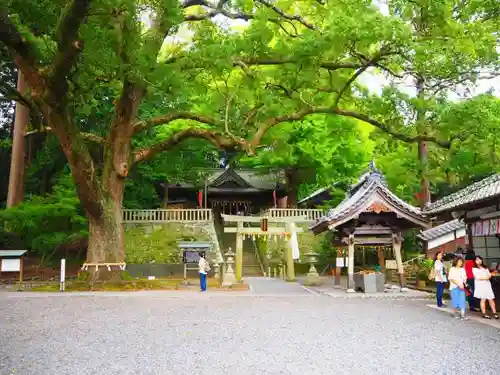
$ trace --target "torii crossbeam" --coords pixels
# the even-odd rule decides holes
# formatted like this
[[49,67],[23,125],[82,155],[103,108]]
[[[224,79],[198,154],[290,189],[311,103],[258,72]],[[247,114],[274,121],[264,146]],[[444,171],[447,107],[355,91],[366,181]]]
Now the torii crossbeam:
[[[224,227],[224,233],[236,233],[236,261],[235,270],[237,282],[242,280],[243,239],[242,235],[254,235],[258,236],[281,235],[290,235],[287,239],[286,253],[287,271],[287,281],[295,281],[295,273],[293,257],[291,234],[303,232],[303,228],[297,228],[295,223],[304,222],[308,222],[307,217],[303,216],[285,217],[280,218],[265,216],[250,216],[228,215],[221,215],[225,222],[237,222],[237,227]],[[271,227],[264,230],[261,228],[250,227],[252,228],[244,228],[243,224],[246,222],[251,223],[261,223],[265,220],[270,223],[283,223],[286,227]]]

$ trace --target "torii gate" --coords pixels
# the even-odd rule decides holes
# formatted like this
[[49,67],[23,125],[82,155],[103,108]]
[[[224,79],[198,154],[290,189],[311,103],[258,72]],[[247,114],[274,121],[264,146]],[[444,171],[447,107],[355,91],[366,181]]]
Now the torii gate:
[[[237,281],[242,281],[243,238],[244,235],[257,236],[270,236],[274,235],[283,236],[287,236],[286,256],[287,270],[287,281],[295,281],[295,272],[292,245],[292,234],[303,232],[303,228],[297,228],[295,223],[302,222],[306,222],[307,218],[302,216],[275,218],[266,216],[249,216],[227,215],[221,215],[225,222],[236,222],[238,227],[224,227],[224,233],[236,233],[236,259],[235,272]],[[246,222],[251,223],[261,222],[260,228],[256,227],[248,227],[246,228],[242,225]],[[268,222],[275,223],[284,223],[285,227],[268,227]]]

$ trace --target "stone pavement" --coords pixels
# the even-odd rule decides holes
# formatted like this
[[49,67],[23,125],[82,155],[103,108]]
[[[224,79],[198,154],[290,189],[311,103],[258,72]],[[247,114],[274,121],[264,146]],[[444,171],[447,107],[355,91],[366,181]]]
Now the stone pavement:
[[[310,293],[299,286],[291,284],[282,285],[258,279],[250,281],[253,292],[175,292],[61,293],[0,293],[0,374],[39,375],[185,375],[231,375],[304,374],[440,374],[467,375],[472,373],[493,374],[499,371],[497,357],[500,344],[500,330],[473,321],[459,322],[440,312],[428,308],[425,301],[337,299],[324,295]],[[468,355],[465,366],[457,349],[464,348],[471,342],[475,343],[463,355]]]
[[[469,319],[482,324],[486,324],[492,327],[496,328],[500,330],[500,320],[493,319],[484,319],[481,315],[480,313],[470,312],[469,311],[468,315]],[[428,304],[427,307],[434,309],[448,315],[449,316],[453,314],[454,310],[448,307],[440,308],[438,307],[434,304]],[[492,315],[491,312],[490,315]]]
[[286,282],[280,279],[269,278],[265,277],[249,277],[243,279],[249,286],[251,293],[263,295],[288,294],[297,295],[302,295],[311,293],[316,294],[303,287],[301,284],[293,282]]
[[[411,289],[401,292],[399,286],[394,286],[393,288],[389,289],[382,293],[374,293],[366,294],[361,292],[351,293],[346,293],[347,285],[347,277],[342,277],[340,286],[335,286],[335,279],[330,276],[323,276],[319,278],[323,284],[321,286],[307,287],[308,290],[335,298],[350,298],[373,299],[399,299],[422,300],[426,300],[434,298],[434,294]],[[303,285],[306,278],[302,276],[297,278],[298,283]]]

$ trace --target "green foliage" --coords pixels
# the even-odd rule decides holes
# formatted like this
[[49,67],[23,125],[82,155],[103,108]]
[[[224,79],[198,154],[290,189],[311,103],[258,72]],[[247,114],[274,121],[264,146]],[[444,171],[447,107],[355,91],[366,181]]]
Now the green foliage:
[[208,241],[211,239],[201,230],[192,229],[182,224],[176,224],[170,223],[159,226],[139,226],[127,229],[125,232],[125,245],[126,259],[127,263],[143,264],[144,263],[157,263],[162,264],[175,263],[179,263],[183,257],[178,247],[178,241]]
[[[307,260],[303,255],[311,251],[319,253],[323,252],[324,243],[326,234],[316,236],[312,232],[308,230],[307,225],[297,225],[298,228],[302,228],[303,232],[297,234],[301,261]],[[287,240],[282,237],[276,237],[272,236],[267,241],[267,257],[274,259],[284,259],[285,254],[284,254],[287,244]]]
[[424,260],[423,260],[421,264],[423,269],[425,269],[428,273],[434,266],[434,260],[429,258],[428,258]]
[[267,134],[265,142],[272,145],[259,151],[256,156],[243,158],[239,163],[244,166],[249,166],[266,169],[284,169],[290,174],[294,173],[294,181],[288,181],[289,187],[292,183],[301,185],[300,192],[302,197],[315,188],[342,182],[352,181],[360,171],[364,163],[370,156],[363,144],[362,136],[358,131],[357,123],[353,120],[340,117],[330,117],[322,115],[314,115],[307,119],[294,123],[285,123]]
[[32,196],[28,198],[19,206],[0,211],[0,221],[8,227],[10,232],[14,233],[23,239],[26,246],[48,260],[55,252],[59,245],[82,239],[88,236],[86,219],[83,215],[79,201],[76,195],[74,186],[69,175],[63,175],[58,181],[52,194],[45,196]]
[[421,281],[428,281],[428,279],[429,271],[426,269],[420,269],[417,273],[417,279]]

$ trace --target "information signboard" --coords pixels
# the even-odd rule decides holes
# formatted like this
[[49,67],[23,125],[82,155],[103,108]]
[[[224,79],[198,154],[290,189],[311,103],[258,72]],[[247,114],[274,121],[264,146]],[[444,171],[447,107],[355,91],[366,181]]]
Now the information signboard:
[[9,258],[5,258],[1,260],[1,265],[0,272],[20,272],[21,268],[21,259],[19,258],[15,258],[11,259]]
[[200,250],[196,251],[192,250],[184,250],[183,253],[183,263],[186,264],[198,264],[200,258],[200,254],[206,254],[206,251]]

